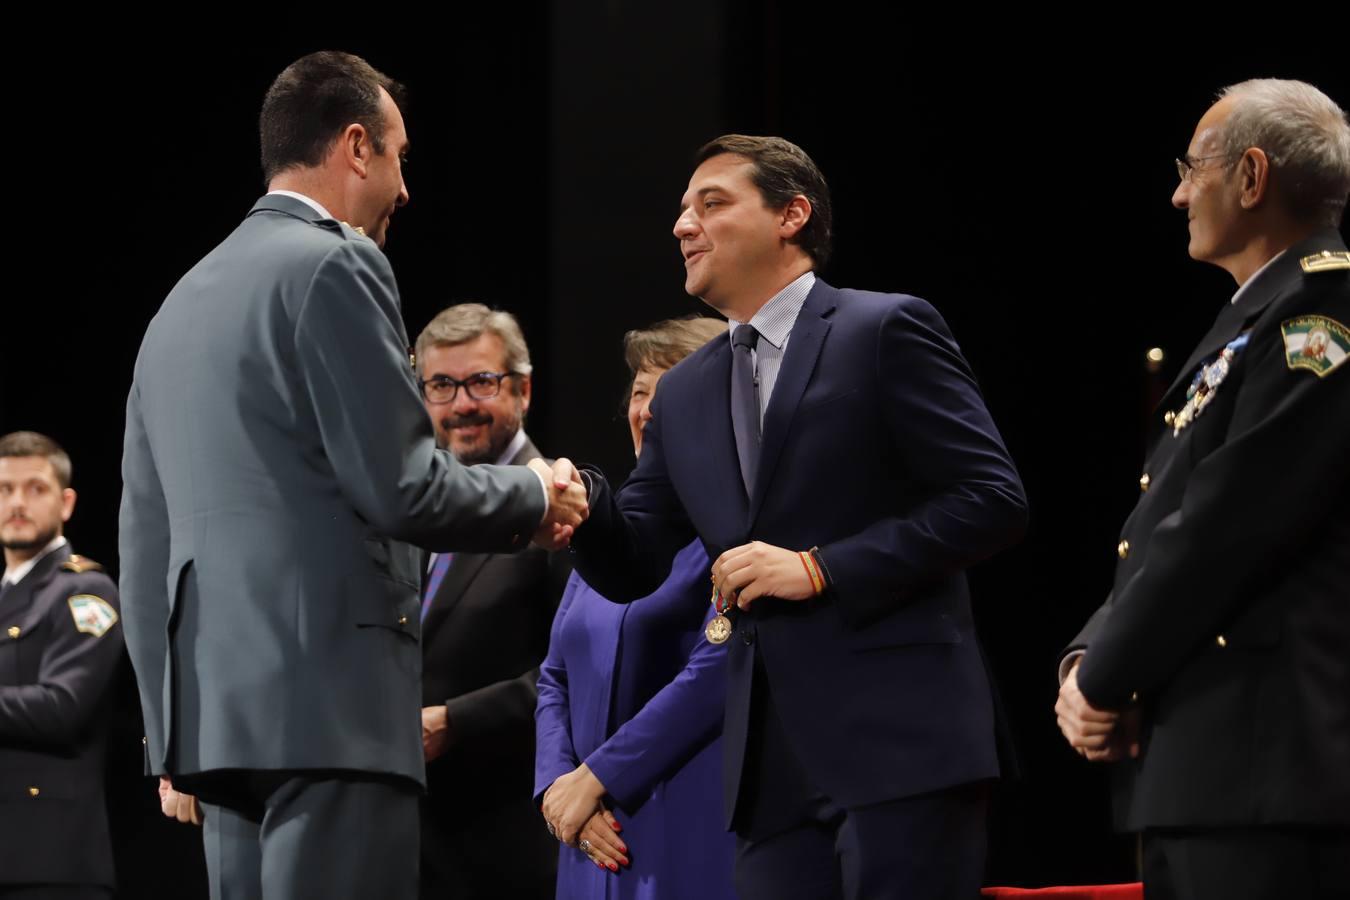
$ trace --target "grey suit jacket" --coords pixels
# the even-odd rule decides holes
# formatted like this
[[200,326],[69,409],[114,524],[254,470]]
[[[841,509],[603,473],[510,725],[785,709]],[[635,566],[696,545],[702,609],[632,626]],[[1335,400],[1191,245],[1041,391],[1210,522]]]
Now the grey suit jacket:
[[177,284],[147,328],[127,406],[120,536],[124,629],[145,712],[147,760],[151,772],[190,776],[235,769],[348,769],[425,779],[420,740],[419,555],[409,542],[438,550],[505,551],[523,549],[543,516],[545,499],[537,476],[523,467],[463,466],[438,449],[411,370],[395,280],[387,259],[373,242],[290,197],[260,198],[244,221]]

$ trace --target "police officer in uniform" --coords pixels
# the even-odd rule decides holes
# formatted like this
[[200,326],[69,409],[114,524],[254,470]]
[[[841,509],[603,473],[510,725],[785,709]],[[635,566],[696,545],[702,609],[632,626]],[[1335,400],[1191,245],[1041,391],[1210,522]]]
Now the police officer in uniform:
[[1350,126],[1343,111],[1321,91],[1301,82],[1263,79],[1229,86],[1201,120],[1183,160],[1173,204],[1187,213],[1191,257],[1225,268],[1239,286],[1164,397],[1152,426],[1138,504],[1120,531],[1113,591],[1065,652],[1057,714],[1066,740],[1085,758],[1115,763],[1117,825],[1142,834],[1143,879],[1149,899],[1350,898],[1350,460],[1350,256],[1338,230],[1350,189]]
[[0,537],[4,550],[5,566],[0,594],[0,898],[20,900],[80,900],[111,897],[115,878],[104,797],[104,752],[107,730],[107,696],[123,651],[116,587],[99,564],[73,553],[61,531],[75,505],[69,457],[53,440],[34,432],[17,432],[0,437]]

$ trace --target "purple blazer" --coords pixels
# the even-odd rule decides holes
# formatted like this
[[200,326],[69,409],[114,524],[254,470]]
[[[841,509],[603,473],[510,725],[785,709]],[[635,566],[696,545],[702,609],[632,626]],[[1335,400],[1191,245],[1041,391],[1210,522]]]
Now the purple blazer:
[[725,702],[726,662],[723,646],[709,645],[702,632],[713,611],[708,601],[710,560],[697,540],[680,551],[665,582],[649,596],[631,604],[612,604],[574,573],[568,584],[553,623],[548,655],[541,668],[538,684],[535,804],[555,779],[585,762],[606,787],[632,863],[615,874],[600,869],[578,850],[560,845],[557,893],[559,900],[578,898],[732,898],[734,837],[726,831],[722,811],[721,728]]

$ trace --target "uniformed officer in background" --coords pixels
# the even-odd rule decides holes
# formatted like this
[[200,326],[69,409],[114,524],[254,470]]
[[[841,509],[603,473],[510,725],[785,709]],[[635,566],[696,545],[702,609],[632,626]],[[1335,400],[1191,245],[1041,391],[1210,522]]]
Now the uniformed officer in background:
[[27,900],[81,900],[113,896],[114,870],[104,797],[104,773],[108,691],[122,656],[123,641],[115,585],[96,562],[73,554],[62,532],[75,507],[70,458],[53,440],[35,432],[16,432],[0,437],[0,537],[6,561],[0,593],[0,897]]
[[1117,825],[1142,834],[1143,882],[1149,900],[1344,899],[1350,889],[1350,515],[1350,305],[1350,257],[1339,229],[1350,192],[1350,123],[1335,102],[1310,84],[1262,78],[1228,87],[1201,119],[1178,169],[1173,205],[1187,214],[1190,257],[1224,268],[1239,286],[1163,398],[1152,425],[1138,504],[1119,535],[1117,571],[1110,596],[1068,648],[1061,670],[1058,722],[1071,746],[1086,758],[1115,763]]

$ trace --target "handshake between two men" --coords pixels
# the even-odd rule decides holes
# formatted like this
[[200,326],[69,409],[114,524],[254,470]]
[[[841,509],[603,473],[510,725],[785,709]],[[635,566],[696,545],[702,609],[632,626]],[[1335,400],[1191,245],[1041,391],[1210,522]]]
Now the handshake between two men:
[[549,551],[560,550],[568,545],[576,528],[582,524],[589,515],[588,492],[579,472],[569,459],[561,458],[550,464],[538,457],[528,462],[528,467],[541,477],[545,485],[548,502],[548,507],[543,521],[533,536],[533,543]]

